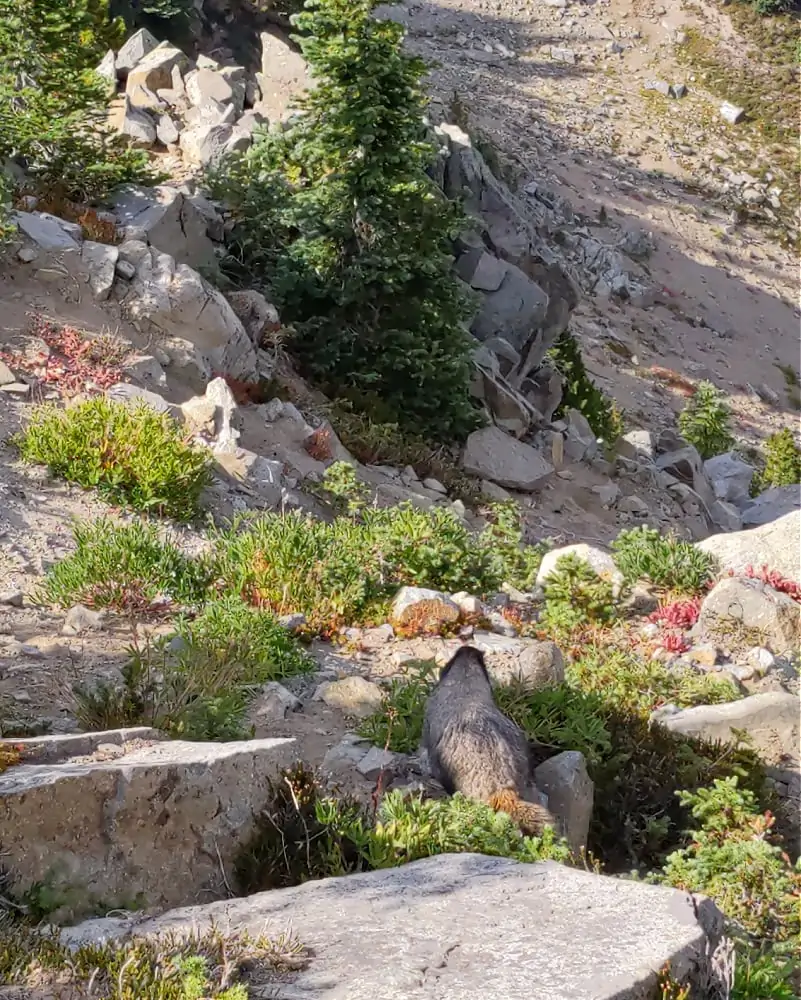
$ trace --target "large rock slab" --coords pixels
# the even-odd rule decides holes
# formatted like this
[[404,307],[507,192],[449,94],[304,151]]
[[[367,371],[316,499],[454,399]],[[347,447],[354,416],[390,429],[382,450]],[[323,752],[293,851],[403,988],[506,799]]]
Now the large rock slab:
[[729,703],[697,706],[671,713],[659,711],[653,716],[669,730],[687,735],[728,742],[736,742],[735,730],[745,730],[752,738],[754,746],[772,758],[785,754],[794,757],[798,756],[800,703],[797,696],[781,691],[754,695]]
[[270,121],[283,121],[291,115],[298,97],[313,84],[305,59],[302,55],[285,40],[272,32],[262,32],[260,36],[262,50],[261,71],[255,74],[261,93],[261,100],[257,106]]
[[742,509],[742,519],[744,527],[760,526],[768,524],[794,511],[801,510],[801,487],[796,484],[771,488],[758,495],[751,503]]
[[755,579],[730,577],[720,581],[703,600],[698,621],[692,630],[695,635],[704,638],[711,632],[729,631],[736,638],[738,631],[746,630],[757,632],[758,645],[766,646],[775,654],[794,654],[801,644],[801,605],[790,597]]
[[758,568],[764,565],[790,579],[801,582],[801,511],[795,510],[763,526],[737,532],[713,535],[698,543],[696,547],[716,557],[722,570],[730,570],[736,573],[744,572],[749,565]]
[[225,879],[238,849],[255,829],[257,817],[269,799],[269,779],[293,762],[293,739],[266,739],[225,743],[191,743],[179,741],[147,743],[108,760],[105,754],[59,760],[53,763],[15,765],[0,775],[0,840],[21,892],[38,882],[67,891],[75,901],[76,912],[100,899],[107,906],[131,904],[137,900],[148,905],[172,906],[205,901],[226,895]]
[[524,491],[531,491],[541,487],[554,472],[553,466],[533,447],[510,436],[498,427],[490,426],[473,432],[467,439],[462,461],[464,471],[508,488]]
[[151,921],[108,919],[88,922],[67,932],[70,942],[102,941],[131,934],[178,933],[212,926],[255,934],[290,929],[314,955],[307,969],[288,976],[281,995],[318,1000],[460,1000],[641,1000],[656,989],[658,970],[667,964],[677,979],[700,983],[710,974],[709,952],[721,933],[722,917],[711,901],[668,888],[595,875],[549,862],[527,865],[507,859],[465,854],[433,857],[398,868],[314,882],[231,901],[173,911]]

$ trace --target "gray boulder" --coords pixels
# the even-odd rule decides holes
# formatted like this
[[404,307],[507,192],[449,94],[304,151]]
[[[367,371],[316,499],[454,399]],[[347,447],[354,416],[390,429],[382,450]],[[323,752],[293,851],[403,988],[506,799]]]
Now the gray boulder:
[[258,936],[268,928],[277,935],[290,928],[313,956],[307,969],[282,976],[281,994],[317,1000],[390,1000],[479,998],[490,1000],[640,1000],[656,989],[658,971],[667,965],[677,980],[701,986],[713,975],[710,956],[722,931],[722,917],[711,901],[673,889],[591,874],[549,862],[530,864],[472,854],[435,856],[397,868],[311,882],[300,886],[168,913],[152,920],[134,916],[128,924],[113,918],[91,921],[64,932],[69,943],[106,941],[127,934],[178,933],[217,927]]
[[143,28],[133,33],[122,46],[117,54],[116,61],[116,71],[119,76],[124,75],[143,60],[145,56],[159,45],[158,41],[147,29]]
[[504,279],[496,291],[485,292],[482,305],[471,326],[471,330],[478,340],[485,340],[500,333],[518,352],[524,350],[532,334],[541,324],[547,312],[548,298],[541,288],[515,265],[506,263]]
[[715,497],[719,500],[733,504],[739,508],[750,503],[749,490],[754,472],[754,468],[733,452],[726,452],[705,461],[703,465],[704,472],[711,484]]
[[714,535],[698,543],[697,547],[715,557],[722,570],[740,574],[750,565],[757,569],[763,566],[797,582],[801,582],[801,511],[793,511],[763,526],[730,534]]
[[20,892],[39,881],[73,893],[78,905],[90,906],[93,899],[102,899],[105,905],[132,903],[137,897],[152,906],[173,906],[224,894],[226,876],[240,847],[254,831],[258,817],[269,795],[269,780],[292,762],[294,741],[286,738],[223,743],[156,742],[128,750],[112,759],[75,758],[42,764],[20,764],[0,774],[0,827],[3,833],[3,849],[13,867]]
[[256,73],[256,79],[261,92],[261,98],[258,108],[270,121],[284,121],[292,114],[297,98],[313,84],[306,62],[302,55],[286,41],[277,35],[270,32],[262,32],[260,36],[262,53],[261,60],[261,71]]
[[592,816],[594,793],[594,785],[588,774],[584,755],[577,751],[565,751],[550,758],[535,769],[534,776],[536,787],[547,795],[550,810],[560,823],[562,832],[570,845],[571,849],[577,856],[587,847],[589,828]]
[[206,221],[189,198],[172,186],[162,185],[153,188],[129,184],[116,189],[112,196],[112,207],[119,226],[132,228],[143,234],[150,245],[174,258],[177,264],[187,264],[193,268],[213,266],[215,259],[213,246],[206,233]]
[[[126,84],[126,92],[129,93],[137,85],[143,86],[155,92],[161,89],[171,88],[173,81],[173,69],[177,67],[180,72],[184,70],[189,66],[189,61],[185,54],[169,43],[164,42],[151,49],[129,69]],[[118,72],[121,67],[118,60]]]
[[801,486],[796,484],[786,486],[770,488],[757,496],[746,506],[742,507],[742,518],[744,527],[756,527],[768,524],[792,512],[801,510]]
[[533,447],[511,437],[498,427],[487,427],[474,432],[468,437],[462,460],[463,468],[469,473],[511,489],[532,491],[542,486],[554,472],[554,468]]
[[82,237],[80,226],[77,227],[78,231],[70,224],[48,213],[15,211],[11,213],[11,221],[15,223],[24,234],[43,250],[78,250]]
[[759,644],[769,647],[772,652],[780,655],[797,651],[801,642],[801,605],[786,594],[779,592],[756,579],[729,577],[720,581],[703,600],[698,621],[693,628],[693,635],[703,638],[710,634],[710,630],[730,628],[733,634],[739,629],[759,633]]

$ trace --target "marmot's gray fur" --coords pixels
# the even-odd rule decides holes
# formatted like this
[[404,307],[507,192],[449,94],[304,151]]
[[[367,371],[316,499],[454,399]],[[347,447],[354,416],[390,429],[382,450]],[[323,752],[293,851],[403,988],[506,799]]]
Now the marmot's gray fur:
[[507,812],[527,835],[538,835],[547,824],[557,829],[556,821],[547,809],[537,803],[538,794],[533,778],[530,746],[525,734],[517,725],[500,711],[495,703],[483,654],[474,647],[464,646],[458,650],[444,668],[427,701],[421,747],[427,754],[431,772],[450,796],[456,792],[487,803],[497,811]]

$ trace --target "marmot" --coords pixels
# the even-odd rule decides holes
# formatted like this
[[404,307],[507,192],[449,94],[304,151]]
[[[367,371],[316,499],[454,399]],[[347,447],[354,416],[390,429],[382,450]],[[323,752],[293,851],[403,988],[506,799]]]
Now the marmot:
[[539,835],[547,824],[558,830],[555,818],[547,809],[536,802],[538,792],[533,781],[531,750],[525,733],[496,706],[483,655],[477,648],[465,646],[457,651],[444,668],[427,701],[421,745],[421,750],[427,753],[431,772],[449,795],[459,792],[469,797],[488,803],[494,810],[508,813],[526,835]]

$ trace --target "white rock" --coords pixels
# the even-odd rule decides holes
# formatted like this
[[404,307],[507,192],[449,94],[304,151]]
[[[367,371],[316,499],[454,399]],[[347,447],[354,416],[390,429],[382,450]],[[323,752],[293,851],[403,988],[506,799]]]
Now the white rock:
[[801,511],[796,510],[760,527],[733,533],[713,535],[698,543],[695,547],[714,556],[723,571],[731,570],[736,573],[743,572],[749,565],[757,569],[764,565],[790,579],[801,582]]
[[207,222],[189,198],[172,186],[160,185],[153,188],[128,184],[115,190],[112,202],[114,214],[119,226],[136,228],[143,231],[149,244],[174,258],[177,264],[186,264],[194,268],[215,266],[216,260],[213,246],[206,233]]
[[89,286],[96,301],[104,301],[108,299],[114,282],[116,265],[119,254],[118,247],[89,241],[85,241],[81,247],[81,258],[87,266],[89,273]]

